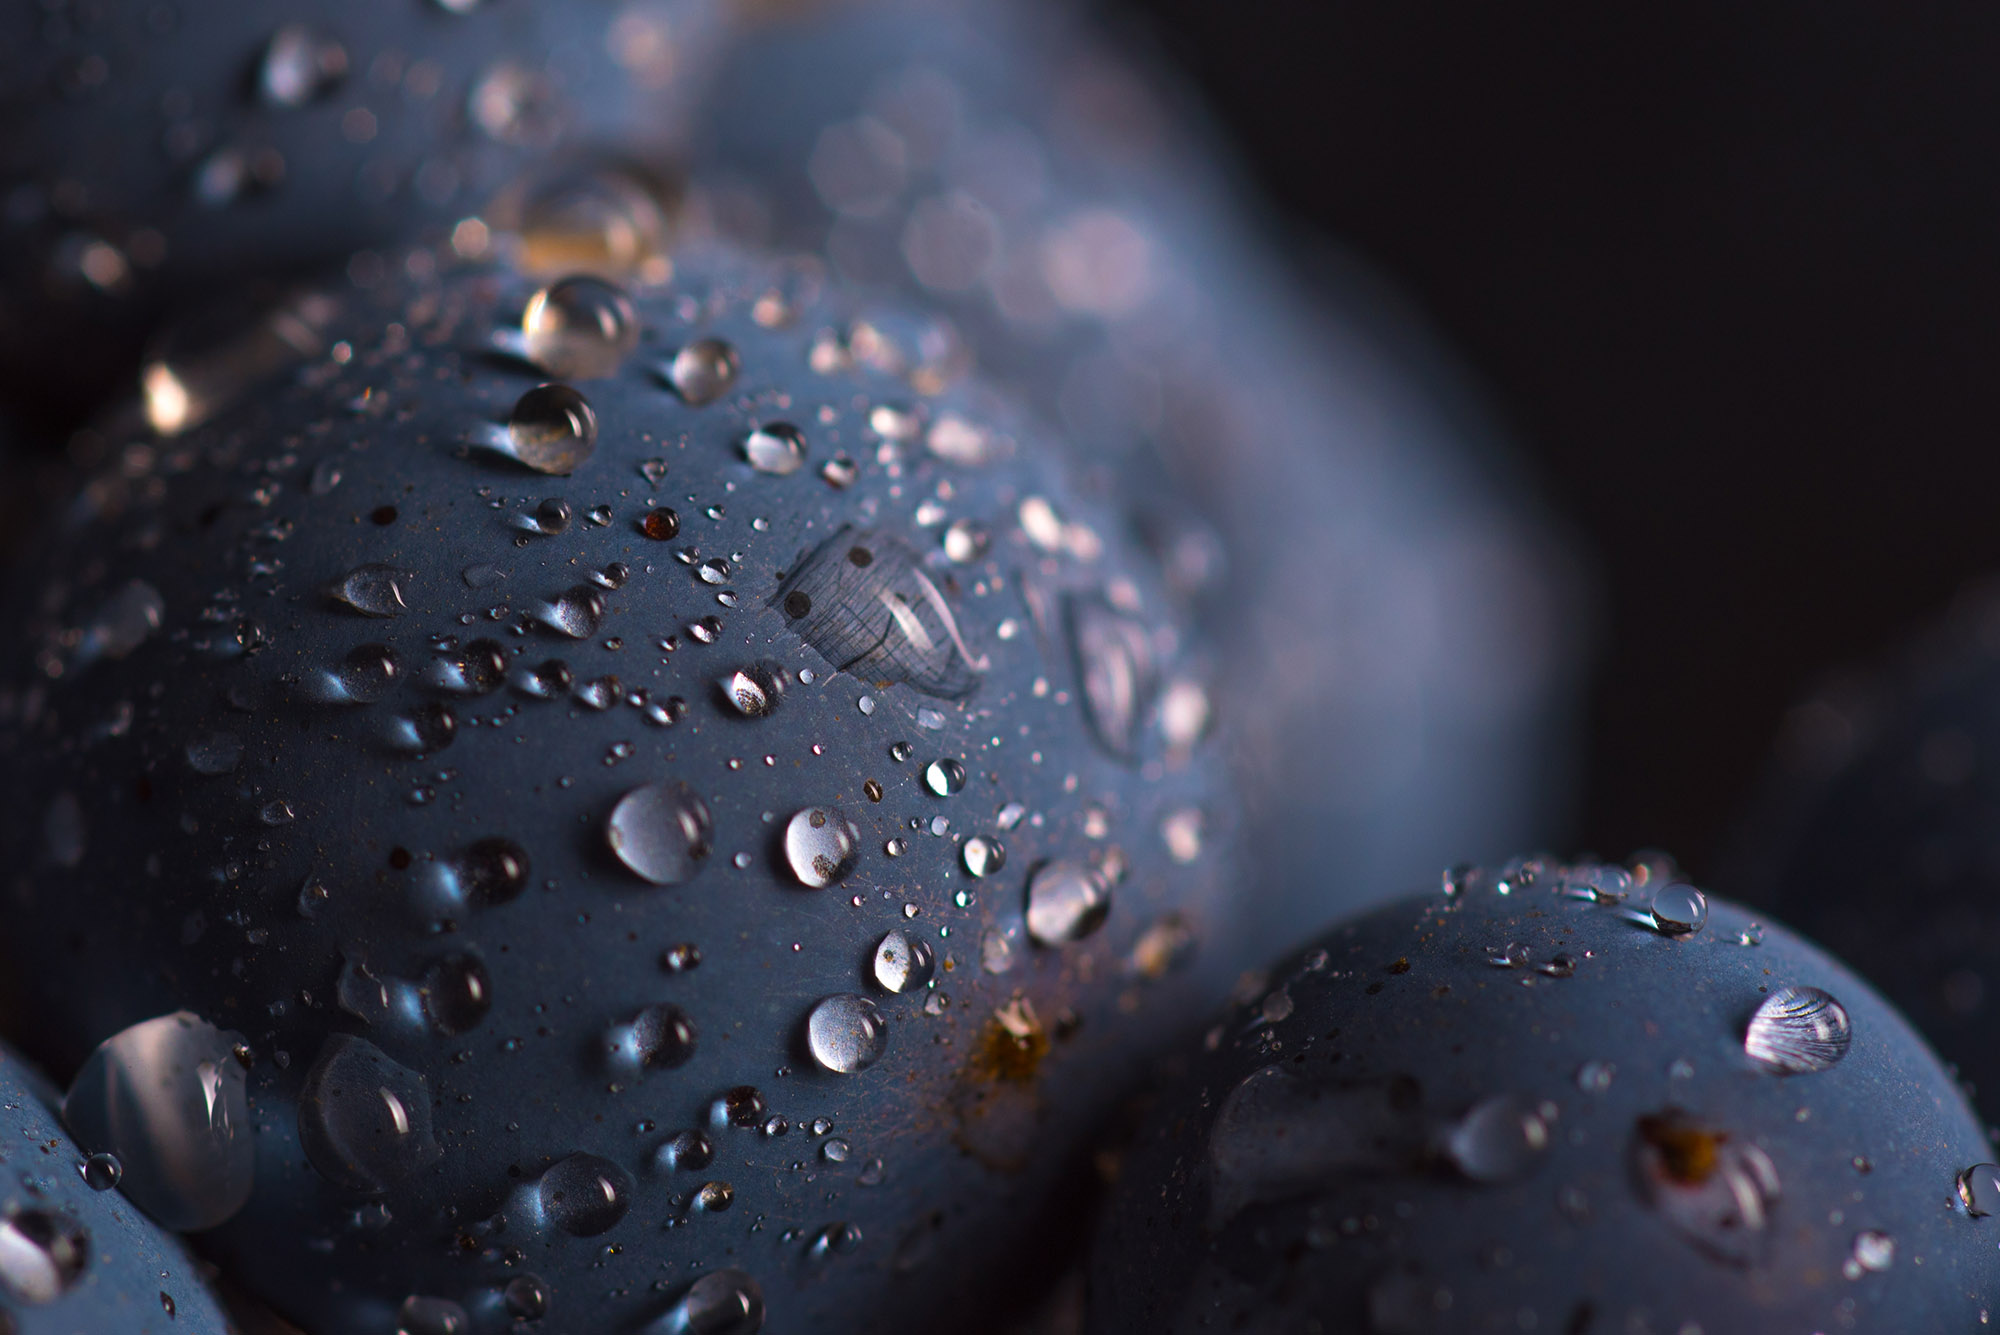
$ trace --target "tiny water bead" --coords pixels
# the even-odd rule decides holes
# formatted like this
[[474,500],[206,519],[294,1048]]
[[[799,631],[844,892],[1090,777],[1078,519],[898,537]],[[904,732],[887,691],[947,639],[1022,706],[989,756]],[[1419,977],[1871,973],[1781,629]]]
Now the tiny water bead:
[[628,1172],[614,1162],[592,1154],[576,1152],[556,1162],[541,1176],[536,1189],[544,1215],[562,1231],[577,1237],[593,1237],[605,1233],[621,1221],[629,1209],[636,1185]]
[[1976,1218],[2000,1214],[2000,1165],[1989,1163],[1979,1163],[1962,1170],[1956,1178],[1957,1196],[1969,1216]]
[[298,1112],[299,1142],[313,1168],[334,1185],[362,1195],[379,1195],[440,1159],[442,1152],[431,1132],[431,1097],[422,1075],[395,1062],[371,1042],[346,1034],[334,1034],[325,1041],[302,1087]]
[[645,1335],[757,1335],[765,1320],[765,1304],[761,1289],[753,1278],[742,1270],[725,1269],[697,1278],[666,1312],[645,1328]]
[[739,446],[744,458],[756,472],[779,476],[790,475],[803,466],[806,456],[806,443],[803,433],[795,426],[786,422],[775,422],[754,429],[745,435]]
[[1110,890],[1103,877],[1093,869],[1072,861],[1054,861],[1039,866],[1030,874],[1027,887],[1026,925],[1034,941],[1050,947],[1085,938],[1102,926],[1110,910]]
[[1758,1006],[1747,1026],[1743,1044],[1747,1054],[1762,1066],[1778,1074],[1800,1074],[1825,1071],[1846,1056],[1852,1041],[1851,1023],[1844,1007],[1830,994],[1816,987],[1784,986],[1771,993]]
[[1706,923],[1708,915],[1707,897],[1698,888],[1683,882],[1669,882],[1653,894],[1650,912],[1652,925],[1662,934],[1671,937],[1687,937],[1700,932]]
[[254,1185],[255,1151],[242,1063],[234,1056],[241,1039],[184,1011],[133,1025],[97,1046],[76,1077],[63,1103],[64,1122],[84,1152],[115,1155],[121,1167],[121,1189],[132,1202],[168,1229],[191,1230],[213,1227],[232,1217],[248,1200]]
[[797,811],[788,821],[783,834],[784,855],[793,874],[802,885],[814,889],[822,889],[841,881],[853,870],[859,855],[861,838],[858,828],[840,809],[828,806],[814,806]]
[[941,797],[954,795],[963,790],[967,780],[967,772],[964,764],[955,758],[945,757],[931,762],[924,771],[925,786],[934,794]]
[[387,564],[371,563],[351,569],[333,586],[331,593],[335,600],[367,616],[385,618],[400,616],[409,609],[407,592],[415,577],[414,573]]
[[704,406],[728,394],[736,382],[740,369],[740,356],[732,344],[719,338],[703,337],[682,346],[665,367],[665,376],[670,386],[689,406]]
[[795,632],[828,663],[871,684],[906,683],[919,692],[942,699],[960,699],[975,691],[988,662],[969,648],[948,599],[906,543],[880,531],[843,528],[803,557],[771,599]]
[[696,1049],[697,1035],[694,1023],[680,1007],[668,1003],[645,1007],[630,1019],[612,1026],[605,1035],[604,1043],[607,1061],[613,1068],[636,1073],[677,1068],[693,1058]]
[[[0,1293],[27,1307],[51,1304],[71,1290],[82,1277],[90,1259],[90,1238],[83,1228],[63,1215],[39,1208],[11,1209],[0,1215]],[[15,1323],[0,1308],[0,1329],[12,1331]]]
[[984,878],[995,874],[1005,866],[1005,850],[998,840],[983,836],[974,836],[967,839],[961,849],[961,862],[968,874],[976,878]]
[[594,411],[582,394],[566,384],[552,383],[531,388],[517,400],[508,418],[505,433],[506,452],[526,466],[545,475],[568,475],[590,459],[596,449],[598,427]]
[[875,1064],[886,1052],[888,1038],[886,1021],[873,1001],[855,994],[842,994],[824,998],[810,1012],[807,1022],[807,1041],[812,1057],[826,1070],[844,1074],[857,1073]]
[[1534,1102],[1515,1095],[1499,1095],[1480,1102],[1449,1130],[1445,1138],[1445,1153],[1462,1174],[1476,1182],[1504,1182],[1526,1175],[1540,1160],[1550,1144],[1550,1132],[1543,1112]]
[[708,808],[691,785],[674,779],[635,788],[618,801],[606,823],[606,838],[614,854],[627,869],[652,884],[664,886],[684,884],[698,872],[714,848],[714,829]]
[[629,297],[616,286],[596,277],[576,276],[564,279],[534,293],[525,307],[521,323],[522,346],[528,360],[551,376],[566,379],[599,379],[614,375],[636,345],[640,333],[638,318]]
[[879,940],[872,955],[871,976],[876,985],[893,994],[912,992],[927,986],[934,973],[935,961],[931,947],[921,939],[899,929],[892,929]]

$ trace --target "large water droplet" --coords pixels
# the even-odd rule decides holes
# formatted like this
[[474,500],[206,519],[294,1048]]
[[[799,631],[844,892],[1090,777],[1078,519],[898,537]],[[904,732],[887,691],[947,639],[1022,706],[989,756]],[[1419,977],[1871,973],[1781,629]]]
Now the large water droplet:
[[505,432],[504,451],[530,468],[545,474],[568,475],[594,454],[598,431],[595,413],[581,394],[567,385],[551,383],[533,388],[521,396],[510,413]]
[[1086,937],[1102,926],[1110,909],[1110,890],[1099,873],[1076,862],[1056,861],[1043,864],[1030,874],[1027,889],[1026,923],[1031,937],[1041,945],[1058,945]]
[[576,1153],[556,1162],[541,1176],[537,1188],[541,1206],[550,1222],[577,1238],[598,1236],[614,1227],[627,1214],[635,1188],[628,1172],[611,1161],[592,1154]]
[[115,1154],[122,1165],[124,1195],[165,1227],[181,1232],[215,1227],[235,1214],[251,1196],[255,1158],[242,1064],[233,1055],[240,1038],[206,1023],[189,1012],[178,1012],[132,1026],[100,1044],[84,1064],[64,1101],[64,1121],[83,1150]]
[[867,683],[885,685],[902,682],[927,695],[952,700],[971,694],[988,662],[969,649],[944,594],[908,546],[883,532],[843,528],[802,558],[771,600],[798,634],[836,669],[850,671]]
[[1743,1043],[1746,1053],[1761,1065],[1779,1074],[1811,1073],[1826,1070],[1845,1057],[1852,1040],[1851,1023],[1843,1006],[1828,993],[1815,987],[1784,986],[1771,993],[1759,1004],[1748,1025]]
[[289,109],[301,107],[331,92],[345,76],[348,66],[347,52],[339,42],[319,35],[303,25],[289,24],[278,29],[269,42],[258,71],[258,93],[268,105]]
[[1652,1204],[1685,1237],[1716,1260],[1745,1266],[1757,1259],[1766,1245],[1779,1192],[1779,1179],[1770,1157],[1754,1143],[1738,1140],[1680,1110],[1671,1109],[1661,1114],[1639,1118],[1635,1152],[1637,1174]]
[[839,882],[853,870],[860,850],[860,834],[853,822],[837,807],[817,806],[800,810],[791,817],[784,830],[783,845],[788,864],[800,883],[810,888],[819,889]]
[[372,1195],[384,1192],[442,1157],[432,1133],[430,1096],[422,1075],[395,1062],[373,1044],[348,1034],[334,1034],[325,1041],[302,1087],[298,1116],[299,1143],[314,1168],[331,1183],[353,1192]]
[[678,1007],[668,1003],[644,1008],[629,1020],[612,1026],[605,1035],[604,1044],[607,1061],[614,1069],[633,1073],[676,1068],[690,1060],[696,1051],[697,1035],[693,1021]]
[[666,368],[666,378],[678,395],[691,406],[703,406],[727,394],[734,385],[740,369],[739,355],[734,347],[722,339],[709,337],[693,341],[680,348]]
[[1114,609],[1095,596],[1071,598],[1066,609],[1079,686],[1093,732],[1112,755],[1130,759],[1157,686],[1156,662],[1146,629],[1136,620]]
[[839,1073],[857,1073],[875,1064],[887,1050],[887,1022],[873,1001],[855,994],[840,994],[823,999],[810,1012],[807,1023],[807,1040],[812,1056],[825,1069]]
[[928,984],[934,973],[934,953],[925,942],[899,929],[892,929],[881,938],[873,953],[871,971],[874,982],[886,991],[897,994],[919,990]]
[[[83,1227],[64,1216],[39,1208],[11,1209],[0,1218],[0,1292],[26,1306],[50,1304],[68,1292],[81,1277],[90,1259],[90,1240]],[[13,1331],[13,1321],[0,1311],[5,1330]]]
[[437,961],[426,971],[420,990],[423,1008],[434,1028],[445,1035],[457,1035],[471,1030],[483,1020],[492,1007],[492,983],[486,967],[479,958],[468,953],[457,953]]
[[637,343],[640,323],[629,299],[619,287],[595,277],[573,275],[533,294],[523,312],[521,331],[525,356],[548,375],[566,379],[598,379],[614,375]]
[[794,425],[784,422],[775,422],[752,430],[743,439],[740,447],[746,461],[758,472],[779,476],[793,474],[803,465],[806,455],[806,443],[802,432]]
[[1548,1127],[1534,1102],[1514,1095],[1498,1095],[1480,1102],[1446,1132],[1444,1146],[1447,1156],[1465,1177],[1481,1182],[1502,1182],[1522,1177],[1538,1163],[1550,1144]]
[[1957,1194],[1968,1215],[1978,1217],[2000,1214],[2000,1164],[1980,1163],[1962,1170],[1956,1180]]
[[764,1323],[765,1307],[762,1292],[756,1281],[742,1270],[726,1269],[702,1276],[663,1314],[647,1328],[647,1335],[757,1335]]
[[408,609],[407,591],[415,577],[413,573],[387,564],[371,563],[357,567],[346,574],[333,586],[331,593],[335,600],[368,616],[386,618],[400,616]]
[[713,849],[713,826],[708,809],[692,786],[680,781],[664,781],[633,789],[617,803],[606,824],[606,837],[614,854],[631,872],[656,885],[679,885],[693,878]]
[[1670,882],[1659,889],[1653,896],[1651,914],[1653,925],[1662,934],[1675,937],[1689,936],[1701,931],[1707,920],[1708,912],[1706,897],[1697,887],[1681,882]]

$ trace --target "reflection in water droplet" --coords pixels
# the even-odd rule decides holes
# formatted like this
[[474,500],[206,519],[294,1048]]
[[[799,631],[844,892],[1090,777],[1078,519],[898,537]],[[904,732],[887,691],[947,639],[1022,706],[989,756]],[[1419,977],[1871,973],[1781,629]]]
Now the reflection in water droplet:
[[605,832],[612,851],[631,872],[656,885],[679,885],[693,878],[712,851],[714,832],[708,808],[694,789],[683,781],[670,780],[638,787],[625,795],[611,812]]
[[64,1121],[83,1150],[114,1154],[123,1167],[122,1190],[132,1202],[168,1229],[190,1231],[213,1227],[237,1213],[252,1191],[255,1159],[243,1068],[234,1055],[241,1038],[207,1024],[190,1012],[178,1012],[134,1025],[100,1044],[81,1069],[64,1102]]
[[1451,1161],[1468,1179],[1480,1182],[1501,1182],[1519,1178],[1534,1169],[1549,1146],[1549,1130],[1534,1102],[1512,1094],[1491,1097],[1478,1104],[1446,1133],[1444,1149]]
[[553,475],[569,475],[594,454],[598,431],[595,414],[582,395],[567,385],[551,383],[532,388],[520,397],[511,412],[503,435],[487,441],[535,471]]
[[764,1323],[765,1307],[760,1287],[752,1277],[740,1270],[728,1269],[707,1274],[696,1280],[668,1310],[646,1328],[647,1335],[757,1335]]
[[1141,624],[1097,597],[1073,597],[1067,603],[1067,617],[1078,682],[1093,732],[1108,751],[1119,758],[1130,759],[1157,687],[1157,670],[1148,634]]
[[843,528],[802,558],[772,598],[797,634],[836,669],[849,671],[869,684],[906,683],[923,694],[946,699],[963,698],[975,689],[988,661],[969,649],[945,595],[907,545],[882,532]]
[[1748,1266],[1762,1254],[1768,1239],[1780,1188],[1775,1166],[1762,1148],[1706,1125],[1677,1108],[1638,1120],[1634,1159],[1638,1176],[1653,1206],[1693,1244],[1720,1262]]
[[695,340],[679,349],[665,369],[666,379],[678,395],[691,406],[703,406],[720,398],[732,389],[740,369],[739,355],[731,344],[721,339],[709,337]]
[[551,1222],[574,1237],[600,1236],[622,1220],[630,1206],[635,1184],[624,1168],[602,1157],[579,1152],[556,1162],[540,1178],[537,1189],[542,1210]]
[[325,1041],[302,1086],[298,1115],[299,1142],[312,1166],[332,1184],[357,1194],[380,1195],[438,1160],[442,1153],[432,1134],[430,1096],[422,1075],[395,1062],[373,1044],[348,1034],[333,1034]]
[[1957,1194],[1968,1215],[1976,1218],[2000,1213],[2000,1164],[1980,1163],[1962,1170],[1956,1180]]
[[821,806],[802,809],[791,817],[785,828],[783,842],[786,860],[800,883],[809,888],[820,889],[839,882],[853,870],[860,850],[860,834],[853,822],[839,808]]
[[1785,986],[1771,993],[1758,1006],[1749,1023],[1744,1038],[1744,1050],[1754,1061],[1779,1074],[1802,1074],[1827,1070],[1846,1055],[1852,1040],[1850,1020],[1843,1006],[1827,992],[1813,987]]
[[1689,936],[1701,931],[1707,920],[1708,908],[1705,895],[1694,886],[1680,882],[1670,882],[1655,892],[1651,907],[1652,923],[1662,934],[1675,937]]
[[807,1040],[812,1056],[825,1069],[838,1073],[857,1073],[875,1064],[886,1051],[888,1039],[886,1020],[872,1000],[854,994],[840,994],[823,999],[812,1009],[807,1022]]
[[932,950],[925,942],[898,929],[892,929],[880,939],[873,954],[871,971],[874,982],[887,992],[900,994],[920,989],[928,984],[934,973],[935,962]]
[[525,307],[521,324],[522,347],[528,360],[549,375],[566,379],[598,379],[614,375],[636,344],[640,333],[637,315],[627,295],[615,285],[594,277],[573,275],[535,293]]
[[1059,861],[1043,864],[1030,874],[1027,889],[1026,925],[1031,936],[1039,944],[1052,946],[1084,938],[1102,926],[1110,910],[1110,892],[1102,877],[1094,870],[1075,862]]
[[679,1007],[669,1004],[648,1006],[627,1021],[611,1026],[603,1038],[607,1063],[615,1069],[633,1074],[679,1067],[691,1059],[696,1051],[697,1034],[693,1022]]
[[784,422],[775,422],[752,430],[743,439],[740,447],[745,460],[758,472],[779,476],[793,474],[803,465],[806,455],[806,443],[802,432],[794,425]]
[[413,573],[390,565],[373,563],[356,567],[341,578],[331,591],[334,599],[368,616],[386,618],[399,616],[408,610],[407,591],[415,577]]
[[[51,1304],[71,1289],[80,1279],[90,1260],[90,1238],[80,1225],[62,1215],[41,1209],[10,1209],[0,1220],[0,1293],[27,1307]],[[0,1329],[12,1331],[15,1323],[0,1309]]]
[[457,1035],[471,1030],[483,1020],[492,1007],[491,980],[483,962],[474,955],[459,952],[437,961],[426,971],[420,990],[423,1007],[434,1028],[445,1035]]

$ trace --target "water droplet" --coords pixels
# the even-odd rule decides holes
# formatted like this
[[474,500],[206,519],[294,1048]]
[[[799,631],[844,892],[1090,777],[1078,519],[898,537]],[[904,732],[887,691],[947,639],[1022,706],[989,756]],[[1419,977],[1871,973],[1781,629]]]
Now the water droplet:
[[1843,1006],[1827,992],[1814,987],[1784,986],[1771,993],[1759,1004],[1748,1025],[1744,1040],[1745,1052],[1762,1066],[1778,1074],[1798,1074],[1825,1071],[1847,1054],[1852,1038],[1850,1020]]
[[286,109],[297,109],[331,92],[344,79],[348,66],[348,56],[342,44],[295,23],[280,27],[267,45],[258,73],[258,92],[264,103]]
[[507,1315],[515,1319],[531,1321],[547,1316],[552,1295],[546,1282],[535,1274],[521,1274],[509,1280],[503,1290],[503,1298]]
[[595,414],[582,395],[567,385],[551,383],[532,388],[520,397],[509,416],[505,434],[505,451],[528,467],[545,474],[569,475],[594,454],[598,431]]
[[101,659],[122,660],[163,625],[164,602],[157,590],[147,582],[135,579],[123,585],[100,605],[76,633],[76,643],[70,654],[70,662],[79,667]]
[[757,1335],[764,1323],[765,1307],[761,1289],[753,1278],[741,1270],[725,1269],[702,1276],[648,1329],[648,1335]]
[[519,525],[527,531],[545,536],[554,536],[566,531],[573,518],[573,510],[567,501],[557,496],[540,500],[532,513],[526,516]]
[[1843,1266],[1843,1274],[1850,1280],[1857,1279],[1866,1273],[1880,1273],[1890,1268],[1894,1259],[1896,1247],[1892,1236],[1877,1230],[1864,1230],[1854,1237],[1849,1260]]
[[1680,882],[1670,882],[1654,893],[1651,908],[1651,918],[1656,930],[1667,936],[1676,937],[1690,936],[1701,931],[1707,920],[1708,908],[1705,895],[1694,886]]
[[820,476],[829,485],[837,489],[843,489],[853,484],[858,478],[859,466],[852,458],[843,453],[835,456],[821,465]]
[[1067,604],[1068,624],[1079,686],[1092,730],[1106,749],[1119,758],[1130,759],[1156,688],[1156,666],[1148,634],[1143,626],[1097,597],[1072,597]]
[[766,1102],[761,1092],[753,1086],[744,1085],[730,1088],[712,1103],[710,1109],[710,1122],[717,1127],[754,1127],[760,1124],[766,1113]]
[[1636,1152],[1637,1175],[1651,1203],[1684,1236],[1715,1259],[1732,1264],[1750,1264],[1761,1254],[1769,1235],[1772,1211],[1779,1197],[1779,1179],[1771,1159],[1760,1147],[1700,1122],[1679,1109],[1639,1119]]
[[805,462],[806,448],[804,435],[796,426],[785,422],[774,422],[750,431],[743,439],[740,446],[744,458],[758,472],[774,475],[788,475],[797,471]]
[[869,684],[906,683],[924,694],[947,699],[959,699],[973,691],[988,662],[969,649],[944,594],[907,545],[881,532],[843,528],[802,558],[772,599],[798,634],[836,669],[849,671]]
[[751,719],[767,716],[776,709],[782,698],[786,679],[784,670],[776,664],[760,663],[736,671],[719,683],[724,699],[740,714]]
[[373,643],[361,645],[348,653],[336,673],[339,687],[349,701],[361,704],[374,703],[386,693],[396,678],[399,668],[399,660],[393,649],[386,645]]
[[242,1040],[183,1011],[136,1024],[100,1044],[86,1061],[65,1098],[63,1120],[83,1150],[115,1154],[123,1169],[121,1187],[126,1197],[167,1229],[191,1231],[213,1227],[233,1216],[249,1200],[256,1158],[242,1067],[233,1053]]
[[987,532],[969,520],[959,519],[950,524],[943,533],[941,544],[947,559],[958,564],[967,564],[978,560],[986,554],[990,541]]
[[565,1232],[578,1237],[599,1236],[616,1225],[628,1211],[634,1189],[633,1179],[623,1168],[609,1160],[586,1153],[574,1153],[556,1162],[541,1176],[537,1188],[540,1204],[548,1219]]
[[233,771],[240,761],[243,749],[241,739],[233,733],[215,732],[188,742],[185,753],[189,766],[198,773],[213,776]]
[[871,971],[874,982],[887,992],[899,994],[919,990],[929,983],[934,973],[935,961],[931,948],[922,940],[899,929],[892,929],[880,939],[873,953]]
[[1574,976],[1577,966],[1577,958],[1569,953],[1560,951],[1535,968],[1538,973],[1553,978],[1568,978]]
[[925,786],[934,794],[940,796],[954,795],[963,790],[967,779],[966,767],[958,760],[947,757],[933,761],[924,771]]
[[673,1136],[661,1146],[656,1158],[661,1167],[671,1170],[690,1170],[704,1168],[713,1160],[713,1145],[706,1134],[698,1130],[683,1130]]
[[489,908],[510,902],[521,894],[529,879],[530,863],[526,850],[506,837],[492,836],[476,841],[452,859],[449,868],[464,899],[474,907]]
[[1600,1094],[1610,1089],[1617,1068],[1610,1061],[1592,1060],[1582,1063],[1575,1076],[1577,1087],[1585,1093]]
[[[512,63],[501,63],[490,70],[473,86],[466,103],[473,123],[495,141],[518,146],[548,148],[560,134],[564,109],[550,80],[540,72]],[[439,0],[448,6],[456,4],[470,8],[476,0]]]
[[629,1020],[612,1026],[605,1035],[604,1044],[607,1062],[615,1069],[634,1073],[677,1068],[690,1060],[696,1051],[697,1035],[693,1022],[677,1005],[661,1004],[644,1008]]
[[821,889],[843,880],[854,868],[860,849],[860,835],[856,826],[839,808],[817,805],[795,812],[786,825],[783,842],[786,859],[798,880],[808,888]]
[[637,525],[642,535],[654,541],[668,541],[679,534],[681,526],[677,512],[666,506],[647,510]]
[[423,1007],[433,1026],[444,1035],[456,1035],[469,1031],[483,1020],[492,1007],[491,979],[482,961],[470,954],[458,953],[437,961],[426,971],[420,990]]
[[379,1195],[438,1160],[442,1153],[432,1134],[430,1094],[421,1075],[395,1062],[373,1044],[348,1034],[334,1034],[325,1041],[303,1085],[298,1114],[299,1141],[313,1167],[334,1185],[359,1194]]
[[1517,1179],[1533,1169],[1549,1146],[1549,1130],[1534,1102],[1514,1095],[1498,1095],[1480,1102],[1446,1133],[1444,1151],[1463,1175],[1476,1182],[1498,1182]]
[[89,1155],[79,1169],[82,1179],[94,1191],[108,1190],[117,1186],[123,1174],[122,1164],[113,1154],[101,1152]]
[[606,835],[613,852],[630,871],[656,885],[679,885],[694,877],[713,849],[714,830],[709,810],[694,788],[684,782],[671,780],[638,787],[625,795],[614,808],[606,824]]
[[850,1147],[847,1141],[836,1137],[828,1140],[822,1144],[820,1153],[824,1160],[831,1163],[845,1162],[850,1154]]
[[1968,1215],[1974,1218],[2000,1214],[2000,1164],[1980,1163],[1962,1170],[1956,1180],[1958,1196]]
[[602,591],[589,585],[577,585],[541,608],[540,621],[554,632],[572,639],[588,639],[597,633],[604,615],[605,601]]
[[369,563],[355,568],[344,575],[331,591],[334,599],[368,616],[384,618],[400,616],[408,609],[407,590],[415,577],[414,573],[385,564]]
[[614,375],[636,344],[640,333],[637,315],[627,295],[613,284],[591,276],[571,276],[535,293],[526,305],[521,322],[522,345],[528,360],[551,376],[566,379],[599,379]]
[[1050,947],[1086,937],[1102,926],[1110,910],[1110,890],[1098,872],[1075,862],[1057,861],[1043,864],[1030,873],[1027,889],[1026,925],[1034,941]]
[[826,1225],[816,1233],[809,1247],[809,1253],[816,1259],[823,1259],[831,1255],[843,1255],[852,1253],[861,1245],[863,1234],[859,1227],[850,1223],[838,1222]]
[[985,878],[998,872],[1005,864],[1005,850],[998,840],[983,836],[973,836],[966,840],[961,850],[961,861],[966,871],[976,878]]
[[[90,1259],[90,1238],[81,1226],[62,1216],[43,1209],[11,1210],[0,1216],[0,1291],[22,1305],[39,1306],[52,1303],[69,1291],[80,1279]],[[13,1319],[0,1312],[6,1331],[15,1329]]]
[[857,1073],[875,1064],[886,1051],[888,1039],[887,1022],[873,1001],[855,994],[841,994],[825,998],[812,1009],[807,1022],[808,1046],[815,1060],[827,1070],[838,1073]]
[[464,1335],[470,1328],[469,1319],[464,1309],[456,1302],[432,1296],[411,1295],[400,1305],[397,1335]]
[[734,385],[740,369],[739,354],[731,344],[719,338],[705,337],[688,343],[679,349],[665,369],[666,379],[682,400],[692,406],[704,406],[726,395]]
[[692,1202],[693,1208],[706,1212],[717,1212],[726,1211],[734,1201],[735,1194],[733,1186],[727,1182],[711,1181],[701,1185],[695,1193]]
[[406,714],[398,717],[391,726],[389,743],[399,749],[418,754],[431,753],[450,745],[456,736],[458,724],[456,714],[449,706],[436,702],[430,702],[416,707]]

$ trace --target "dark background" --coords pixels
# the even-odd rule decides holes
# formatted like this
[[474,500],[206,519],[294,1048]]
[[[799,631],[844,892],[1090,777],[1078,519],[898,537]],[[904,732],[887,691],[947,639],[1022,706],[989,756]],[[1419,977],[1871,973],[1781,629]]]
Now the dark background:
[[1830,670],[1879,655],[1940,611],[1964,581],[2000,566],[2000,402],[2000,9],[1867,3],[1480,4],[1467,0],[1126,0],[1126,7],[1204,91],[1265,191],[1296,223],[1343,238],[1402,285],[1474,369],[1518,438],[1524,464],[1599,567],[1603,637],[1577,846],[1613,855],[1659,845],[1705,877],[1721,862],[1765,766],[1785,710]]

